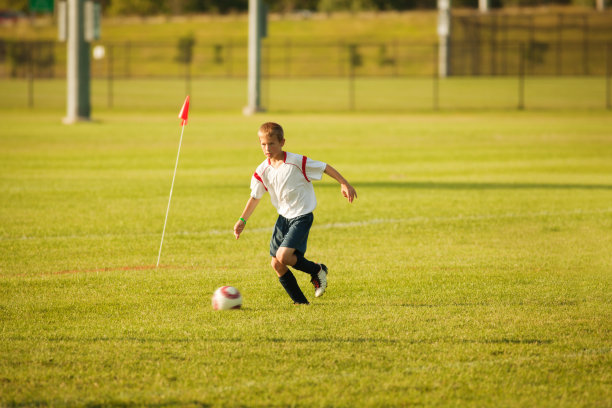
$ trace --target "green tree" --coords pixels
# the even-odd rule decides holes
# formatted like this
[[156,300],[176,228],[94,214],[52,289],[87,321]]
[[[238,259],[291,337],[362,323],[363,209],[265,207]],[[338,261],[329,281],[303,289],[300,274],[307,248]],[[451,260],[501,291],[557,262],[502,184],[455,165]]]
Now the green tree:
[[114,15],[139,15],[141,16],[167,13],[170,11],[168,2],[163,2],[151,0],[111,0],[107,11],[108,13]]
[[328,13],[338,11],[349,11],[356,12],[372,10],[378,9],[377,8],[373,0],[320,0],[318,6],[319,11]]
[[29,3],[28,0],[0,0],[0,10],[12,10],[21,11],[25,12],[28,11],[28,7]]

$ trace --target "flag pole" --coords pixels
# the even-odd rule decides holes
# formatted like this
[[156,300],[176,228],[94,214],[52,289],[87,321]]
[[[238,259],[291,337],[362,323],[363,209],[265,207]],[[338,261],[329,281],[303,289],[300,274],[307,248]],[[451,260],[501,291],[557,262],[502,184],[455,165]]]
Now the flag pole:
[[163,244],[164,238],[170,206],[173,190],[178,164],[182,142],[185,125],[187,124],[188,113],[189,107],[189,96],[187,96],[178,117],[182,119],[182,125],[180,138],[178,150],[175,165],[167,208],[162,234],[160,246],[157,260],[156,269],[159,265]]

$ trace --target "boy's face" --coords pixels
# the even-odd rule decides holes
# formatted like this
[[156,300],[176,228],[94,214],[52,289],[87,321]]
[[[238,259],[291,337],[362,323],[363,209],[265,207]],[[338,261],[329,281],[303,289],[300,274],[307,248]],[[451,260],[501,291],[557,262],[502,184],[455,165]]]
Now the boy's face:
[[276,136],[275,136],[258,133],[259,138],[262,150],[265,155],[270,159],[279,160],[283,158],[283,151],[282,149],[286,140],[284,139],[280,142]]

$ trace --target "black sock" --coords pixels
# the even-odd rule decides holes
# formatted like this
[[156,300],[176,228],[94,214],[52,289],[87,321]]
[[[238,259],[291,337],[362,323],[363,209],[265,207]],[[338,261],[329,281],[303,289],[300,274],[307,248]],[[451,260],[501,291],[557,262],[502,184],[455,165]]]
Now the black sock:
[[298,270],[302,271],[311,275],[313,275],[319,272],[321,268],[319,264],[315,263],[304,258],[303,254],[296,251],[297,262],[293,267]]
[[300,304],[307,304],[309,303],[299,286],[295,277],[289,269],[283,276],[279,277],[279,281],[293,301]]

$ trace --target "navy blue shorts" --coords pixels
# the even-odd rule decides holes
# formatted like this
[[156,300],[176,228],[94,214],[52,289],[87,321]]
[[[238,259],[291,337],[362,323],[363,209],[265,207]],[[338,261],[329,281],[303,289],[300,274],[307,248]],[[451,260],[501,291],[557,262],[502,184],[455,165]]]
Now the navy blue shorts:
[[302,255],[306,253],[308,235],[314,219],[313,213],[309,213],[304,215],[289,219],[279,215],[275,225],[273,234],[270,243],[270,256],[275,257],[279,247],[284,247],[293,248],[300,252]]

